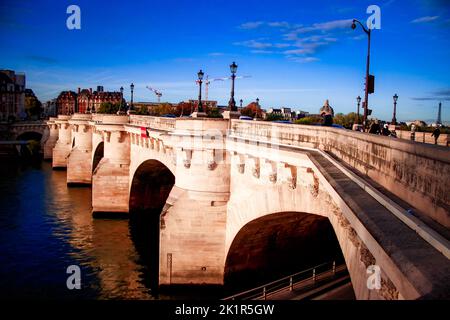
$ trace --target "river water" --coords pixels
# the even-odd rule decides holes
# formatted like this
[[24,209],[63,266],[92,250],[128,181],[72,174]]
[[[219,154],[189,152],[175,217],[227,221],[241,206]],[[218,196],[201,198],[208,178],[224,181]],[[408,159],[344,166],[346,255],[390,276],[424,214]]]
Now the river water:
[[[144,252],[146,248],[145,237],[138,235],[132,219],[93,219],[91,211],[91,187],[66,187],[66,171],[53,171],[49,162],[39,162],[32,164],[2,163],[0,171],[0,297],[14,298],[103,299],[170,299],[175,297],[152,294],[152,274]],[[79,266],[81,271],[81,290],[68,290],[66,283],[69,276],[66,272],[69,265]]]

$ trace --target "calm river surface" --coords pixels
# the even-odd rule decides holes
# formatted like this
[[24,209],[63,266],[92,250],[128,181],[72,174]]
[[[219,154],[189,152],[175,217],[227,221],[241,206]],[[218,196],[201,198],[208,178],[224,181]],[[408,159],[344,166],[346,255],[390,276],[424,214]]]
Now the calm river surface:
[[[151,274],[149,268],[145,231],[141,226],[137,228],[132,220],[124,219],[93,219],[91,211],[91,188],[87,187],[68,188],[66,184],[66,171],[53,171],[50,163],[44,162],[32,166],[1,162],[0,171],[0,297],[12,298],[105,299],[155,299],[151,292]],[[66,284],[69,275],[65,271],[69,265],[78,265],[81,269],[81,290],[68,290]],[[159,295],[158,299],[171,299],[177,297]]]

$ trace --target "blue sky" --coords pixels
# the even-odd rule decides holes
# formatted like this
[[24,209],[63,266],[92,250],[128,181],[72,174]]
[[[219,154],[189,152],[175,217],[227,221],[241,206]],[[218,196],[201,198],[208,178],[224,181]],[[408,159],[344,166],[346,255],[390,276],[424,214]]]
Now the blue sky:
[[[158,1],[84,1],[0,0],[0,67],[25,72],[27,76],[27,86],[33,89],[42,102],[55,97],[62,90],[73,90],[103,85],[106,90],[116,90],[123,85],[129,98],[129,83],[135,83],[135,101],[155,101],[155,97],[145,86],[151,86],[163,91],[162,101],[176,102],[197,97],[196,74],[200,68],[211,77],[223,77],[229,74],[229,65],[233,60],[239,65],[237,74],[252,76],[236,81],[236,100],[244,99],[244,106],[258,97],[263,108],[287,106],[316,113],[327,98],[336,111],[346,113],[356,110],[355,96],[364,95],[364,81],[367,38],[359,27],[354,31],[350,27],[352,17],[365,22],[369,16],[365,10],[372,3],[381,7],[381,29],[372,32],[371,72],[376,77],[375,92],[368,98],[375,117],[390,120],[392,116],[392,94],[399,94],[397,118],[401,120],[436,119],[438,101],[443,103],[443,120],[450,121],[450,10],[450,1],[446,0],[312,1],[221,0],[197,1],[172,0]],[[210,84],[209,97],[225,105],[229,98],[230,82],[217,82]],[[66,28],[67,6],[77,4],[81,10],[81,30],[70,30]]]

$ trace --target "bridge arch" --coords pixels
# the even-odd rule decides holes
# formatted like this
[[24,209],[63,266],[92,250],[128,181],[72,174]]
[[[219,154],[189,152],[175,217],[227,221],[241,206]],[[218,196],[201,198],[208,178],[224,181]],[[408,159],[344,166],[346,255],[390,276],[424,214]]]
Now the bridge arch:
[[329,220],[324,216],[302,212],[289,211],[266,214],[252,220],[240,228],[233,240],[226,255],[224,274],[224,284],[226,289],[230,288],[242,290],[257,286],[326,262],[336,261],[338,265],[344,263],[344,258],[337,237]]
[[24,131],[26,132],[22,132],[17,135],[15,140],[30,140],[41,141],[43,137],[43,133],[42,132],[34,131]]
[[144,161],[139,165],[131,176],[129,202],[130,224],[130,232],[131,236],[140,246],[136,248],[147,268],[144,272],[144,277],[146,281],[146,285],[153,291],[158,290],[159,280],[159,268],[160,216],[167,199],[175,183],[175,176],[163,163],[157,160],[152,159]]
[[104,156],[104,142],[102,141],[99,143],[98,143],[94,151],[92,158],[92,172],[94,172],[99,163]]
[[161,211],[171,190],[175,183],[175,177],[171,170],[166,165],[159,161],[154,159],[149,159],[144,161],[139,165],[131,176],[129,204],[130,211],[155,210]]
[[[304,185],[301,181],[307,177],[299,176],[297,180],[297,185],[294,190],[286,184],[275,184],[271,186],[255,183],[244,177],[235,176],[236,180],[232,182],[232,194],[228,205],[224,260],[224,283],[234,279],[230,275],[236,268],[231,264],[229,259],[233,254],[234,242],[238,243],[241,236],[246,234],[246,226],[252,226],[252,222],[261,222],[260,218],[271,217],[276,218],[288,213],[295,213],[300,216],[306,214],[308,218],[300,219],[306,223],[318,223],[332,237],[338,240],[330,242],[338,245],[342,253],[343,261],[347,267],[356,298],[361,299],[366,299],[372,296],[379,299],[378,293],[367,289],[367,267],[375,263],[375,259],[339,208],[324,186],[320,182],[317,189],[309,185]],[[285,275],[289,274],[289,268],[284,268]],[[293,272],[301,271],[303,267],[299,264],[298,269]],[[253,283],[247,287],[256,286]],[[251,240],[247,235],[247,241]],[[309,264],[306,268],[313,266]],[[263,283],[268,282],[264,279]]]

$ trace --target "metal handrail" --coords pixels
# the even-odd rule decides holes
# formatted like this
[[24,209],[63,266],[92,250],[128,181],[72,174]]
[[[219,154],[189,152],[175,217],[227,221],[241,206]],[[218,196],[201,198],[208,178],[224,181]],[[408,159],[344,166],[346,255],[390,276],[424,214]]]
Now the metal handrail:
[[[299,282],[312,279],[315,282],[320,274],[317,273],[317,269],[331,264],[332,268],[325,271],[325,272],[332,271],[334,275],[338,271],[345,270],[345,264],[338,266],[337,267],[335,261],[331,262],[326,262],[290,275],[282,278],[254,288],[233,295],[225,298],[222,300],[233,300],[244,297],[250,299],[262,297],[264,299],[266,299],[267,295],[281,290],[289,288],[290,291],[292,291],[295,284],[299,283]],[[312,271],[312,276],[310,277],[299,279],[298,281],[294,281],[294,278]],[[288,285],[283,283],[288,280]]]

